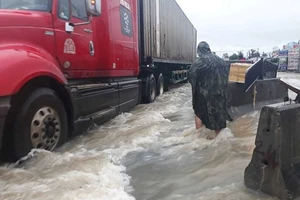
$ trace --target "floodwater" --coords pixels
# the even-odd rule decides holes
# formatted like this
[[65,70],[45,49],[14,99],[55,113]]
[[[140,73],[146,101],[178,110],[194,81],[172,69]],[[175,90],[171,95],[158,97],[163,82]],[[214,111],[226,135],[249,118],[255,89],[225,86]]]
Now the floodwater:
[[[259,112],[250,113],[228,124],[229,128],[223,131],[216,140],[211,141],[205,140],[205,135],[212,133],[206,130],[198,131],[194,130],[193,113],[191,106],[191,92],[189,84],[185,84],[168,92],[157,99],[156,103],[149,105],[139,105],[129,113],[124,113],[100,127],[76,138],[54,152],[40,151],[33,151],[28,157],[26,161],[18,165],[8,164],[0,167],[0,200],[33,200],[37,199],[48,200],[144,200],[199,200],[203,199],[222,200],[226,199],[231,200],[239,199],[243,200],[276,199],[267,195],[249,190],[243,185],[243,178],[244,170],[250,161],[252,154],[259,116]],[[300,88],[300,75],[289,73],[279,73],[284,80]]]

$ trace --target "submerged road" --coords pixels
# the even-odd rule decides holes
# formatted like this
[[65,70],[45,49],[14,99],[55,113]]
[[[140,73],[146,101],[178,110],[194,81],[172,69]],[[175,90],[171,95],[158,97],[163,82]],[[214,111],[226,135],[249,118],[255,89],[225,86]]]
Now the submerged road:
[[[139,105],[129,113],[125,113],[92,131],[76,138],[54,152],[40,151],[32,154],[36,155],[17,167],[13,165],[7,165],[0,167],[0,200],[33,200],[37,199],[48,200],[52,199],[63,200],[182,200],[199,200],[203,199],[222,200],[230,200],[239,199],[243,200],[276,199],[267,195],[249,190],[243,186],[243,172],[251,159],[259,116],[259,112],[250,113],[228,124],[229,128],[222,132],[215,141],[209,141],[203,138],[209,131],[203,132],[194,131],[193,112],[191,106],[191,90],[189,84],[184,84],[159,97],[155,103],[150,105]],[[279,76],[292,85],[300,88],[300,74],[280,73]],[[296,96],[291,93],[292,98]]]

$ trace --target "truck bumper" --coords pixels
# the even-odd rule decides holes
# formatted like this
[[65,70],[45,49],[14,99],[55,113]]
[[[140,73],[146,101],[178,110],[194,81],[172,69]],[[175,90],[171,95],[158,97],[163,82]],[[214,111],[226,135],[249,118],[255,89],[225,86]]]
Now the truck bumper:
[[9,109],[11,107],[10,103],[11,98],[9,97],[0,97],[0,149],[1,151],[2,143],[2,139],[4,134],[4,130],[5,122],[6,121]]

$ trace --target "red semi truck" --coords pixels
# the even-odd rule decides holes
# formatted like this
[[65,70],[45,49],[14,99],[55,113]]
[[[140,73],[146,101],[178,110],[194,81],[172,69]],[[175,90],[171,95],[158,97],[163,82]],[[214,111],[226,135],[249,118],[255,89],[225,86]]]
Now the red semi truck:
[[14,160],[26,155],[33,148],[45,149],[50,151],[66,142],[74,133],[84,131],[93,123],[101,123],[123,112],[128,111],[142,101],[148,103],[155,101],[156,96],[161,94],[168,89],[168,84],[186,81],[186,74],[189,67],[196,57],[196,30],[177,4],[175,0],[0,0],[0,145],[2,157]]

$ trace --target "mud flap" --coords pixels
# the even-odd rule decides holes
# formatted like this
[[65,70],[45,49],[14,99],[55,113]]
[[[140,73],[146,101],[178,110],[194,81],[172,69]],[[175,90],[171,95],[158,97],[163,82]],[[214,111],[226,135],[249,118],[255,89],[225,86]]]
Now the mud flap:
[[299,132],[300,128],[300,104],[281,105],[264,106],[261,112],[253,154],[251,162],[245,170],[244,177],[245,186],[254,190],[259,190],[283,200],[296,198],[300,196],[300,136]]

